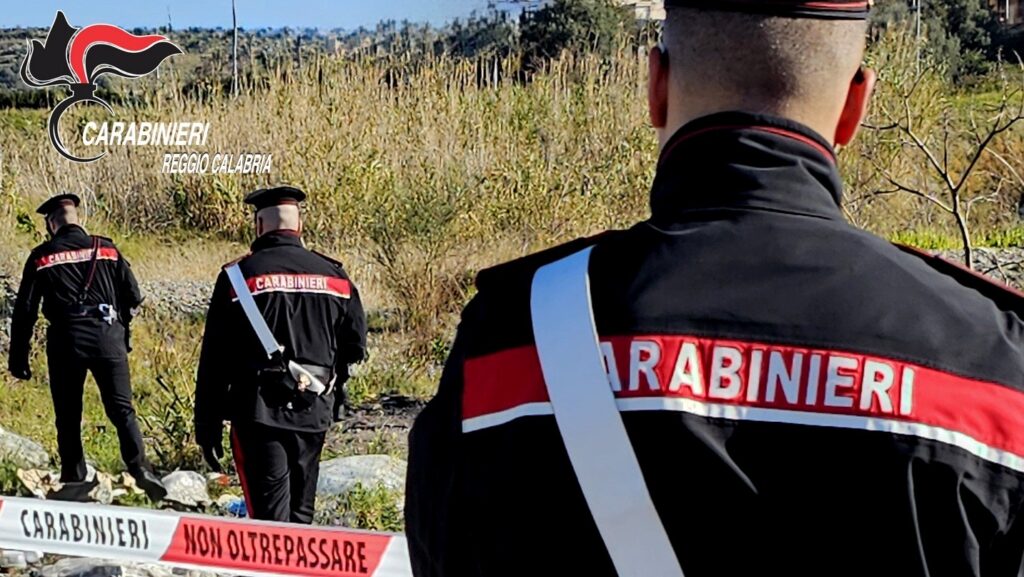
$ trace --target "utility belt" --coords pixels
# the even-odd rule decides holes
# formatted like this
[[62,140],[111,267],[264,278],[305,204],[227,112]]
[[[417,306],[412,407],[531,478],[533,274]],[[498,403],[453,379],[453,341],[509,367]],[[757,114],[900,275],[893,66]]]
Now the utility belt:
[[111,325],[120,318],[118,311],[114,306],[109,304],[87,305],[80,303],[75,303],[68,306],[65,313],[68,319],[95,318]]
[[293,361],[286,361],[279,355],[274,355],[267,366],[257,371],[257,384],[260,395],[268,406],[300,411],[310,407],[321,396],[329,394],[333,390],[334,378],[333,370],[321,366],[300,364]]

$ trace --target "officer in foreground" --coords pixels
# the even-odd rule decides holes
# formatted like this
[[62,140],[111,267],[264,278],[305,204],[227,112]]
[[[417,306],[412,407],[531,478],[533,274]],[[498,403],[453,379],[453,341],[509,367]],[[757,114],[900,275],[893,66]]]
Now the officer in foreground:
[[702,576],[759,575],[1019,575],[1024,557],[1024,334],[1022,295],[937,259],[896,246],[847,224],[841,211],[842,185],[834,149],[850,142],[865,115],[876,74],[863,68],[868,2],[669,0],[663,45],[649,55],[649,109],[662,149],[650,198],[651,218],[627,230],[606,232],[487,270],[476,280],[479,292],[466,309],[436,396],[419,416],[411,433],[406,512],[410,551],[416,576],[615,575]]
[[49,322],[47,334],[47,360],[56,420],[58,448],[61,460],[61,481],[68,489],[55,497],[84,498],[88,492],[87,468],[81,437],[84,383],[87,371],[92,373],[98,386],[106,414],[117,430],[122,458],[138,485],[154,501],[164,499],[166,490],[147,464],[143,442],[133,405],[127,354],[130,350],[128,334],[134,310],[143,300],[129,264],[110,239],[89,235],[80,224],[77,210],[81,201],[75,194],[64,194],[48,199],[36,211],[44,216],[50,238],[32,251],[25,266],[13,314],[8,367],[14,378],[25,380],[32,378],[29,363],[31,340],[41,300],[44,315]]
[[[226,266],[217,279],[208,313],[197,378],[195,420],[197,439],[210,466],[219,471],[224,420],[230,420],[232,449],[252,519],[312,524],[320,457],[328,428],[341,418],[349,366],[365,358],[366,322],[358,292],[339,262],[304,248],[299,205],[306,193],[288,186],[254,191],[244,200],[255,208],[256,238],[248,255]],[[253,317],[247,316],[246,308],[251,304]]]

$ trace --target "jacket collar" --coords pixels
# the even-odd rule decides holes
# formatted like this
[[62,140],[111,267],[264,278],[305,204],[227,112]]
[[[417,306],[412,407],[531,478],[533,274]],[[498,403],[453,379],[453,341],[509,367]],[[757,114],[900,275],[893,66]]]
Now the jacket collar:
[[841,211],[842,184],[832,146],[813,130],[796,122],[774,117],[738,112],[725,112],[697,119],[681,128],[668,142],[661,155],[651,195],[652,224],[664,227],[694,217],[694,213],[712,210],[764,210],[807,215],[830,219],[843,219]]
[[304,246],[302,241],[301,234],[295,231],[287,230],[279,230],[262,235],[254,241],[251,246],[251,251],[254,252],[271,248],[283,246],[295,246],[302,247]]
[[54,239],[69,236],[88,236],[88,234],[84,228],[77,224],[66,224],[59,228],[53,236]]

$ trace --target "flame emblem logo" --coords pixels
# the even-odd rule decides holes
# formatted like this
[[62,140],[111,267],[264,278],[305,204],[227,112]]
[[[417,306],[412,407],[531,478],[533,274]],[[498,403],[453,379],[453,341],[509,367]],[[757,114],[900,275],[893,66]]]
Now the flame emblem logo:
[[33,40],[20,69],[21,78],[29,87],[42,88],[63,85],[70,87],[71,96],[63,100],[52,110],[48,124],[50,140],[57,151],[67,159],[77,162],[92,162],[101,158],[105,153],[89,158],[79,158],[70,153],[62,143],[58,129],[61,116],[74,104],[88,102],[99,104],[112,113],[112,109],[108,103],[95,95],[96,79],[105,74],[131,78],[141,77],[155,71],[164,60],[183,51],[162,35],[134,35],[118,27],[106,24],[95,24],[76,29],[70,25],[62,11],[58,11],[44,43]]

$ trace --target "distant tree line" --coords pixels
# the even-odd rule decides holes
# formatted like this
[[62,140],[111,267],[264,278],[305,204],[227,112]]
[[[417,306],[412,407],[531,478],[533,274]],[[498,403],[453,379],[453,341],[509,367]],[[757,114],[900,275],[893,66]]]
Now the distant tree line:
[[[532,74],[567,51],[608,56],[619,50],[636,50],[655,41],[660,29],[659,23],[637,22],[632,9],[612,0],[506,0],[472,16],[438,27],[408,22],[382,21],[372,28],[361,28],[353,31],[302,29],[240,30],[240,74],[248,86],[259,86],[271,70],[299,66],[320,56],[356,58],[402,58],[405,67],[414,69],[420,59],[442,56],[477,59],[518,57],[519,67],[517,78],[527,82]],[[1024,50],[1024,33],[1004,26],[986,0],[921,0],[921,30],[924,48],[949,66],[949,73],[959,80],[983,77],[997,58],[1015,59],[1015,52]],[[186,51],[188,68],[181,73],[180,90],[190,96],[218,97],[231,89],[231,29],[172,29],[170,23],[159,31],[167,34]],[[45,91],[29,90],[22,85],[17,75],[26,39],[45,36],[45,29],[11,29],[0,31],[0,107],[51,107],[54,98]],[[916,23],[915,0],[880,0],[872,15],[873,35],[880,36],[886,28]],[[147,33],[153,30],[137,29],[134,33]]]
[[[924,48],[937,60],[946,63],[950,74],[957,80],[971,80],[980,78],[989,72],[992,63],[1001,58],[1015,63],[1017,53],[1024,53],[1024,30],[1020,26],[1012,27],[1001,22],[998,14],[988,0],[917,0],[920,4],[920,29]],[[877,37],[885,29],[892,26],[908,26],[912,29],[917,28],[917,4],[912,0],[884,0],[876,4],[872,17],[873,32]]]

